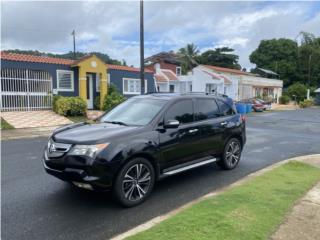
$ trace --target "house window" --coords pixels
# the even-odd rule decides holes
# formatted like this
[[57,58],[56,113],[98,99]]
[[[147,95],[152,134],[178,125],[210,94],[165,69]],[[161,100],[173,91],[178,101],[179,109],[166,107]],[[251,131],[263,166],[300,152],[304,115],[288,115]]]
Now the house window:
[[176,75],[179,76],[181,75],[181,67],[176,67]]
[[170,85],[169,88],[169,92],[172,93],[175,91],[175,86],[174,85]]
[[227,88],[228,87],[224,86],[224,95],[227,95]]
[[65,70],[57,70],[57,87],[58,91],[74,91],[74,73],[73,71]]
[[214,84],[206,84],[206,93],[216,93],[217,91],[217,86]]
[[[141,84],[140,79],[136,79],[124,78],[123,81],[123,94],[140,94],[141,88]],[[145,90],[145,94],[147,91],[147,80],[145,80],[145,85],[144,83]]]

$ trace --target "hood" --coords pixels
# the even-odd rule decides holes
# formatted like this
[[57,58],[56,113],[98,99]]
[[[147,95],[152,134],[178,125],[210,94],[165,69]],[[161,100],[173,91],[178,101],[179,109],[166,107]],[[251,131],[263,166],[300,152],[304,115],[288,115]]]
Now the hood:
[[95,144],[107,142],[116,137],[122,137],[120,136],[131,134],[137,131],[142,127],[130,126],[124,126],[115,124],[105,123],[98,123],[96,124],[85,124],[71,125],[70,127],[64,128],[60,130],[53,134],[53,140],[59,142],[63,143],[80,144]]

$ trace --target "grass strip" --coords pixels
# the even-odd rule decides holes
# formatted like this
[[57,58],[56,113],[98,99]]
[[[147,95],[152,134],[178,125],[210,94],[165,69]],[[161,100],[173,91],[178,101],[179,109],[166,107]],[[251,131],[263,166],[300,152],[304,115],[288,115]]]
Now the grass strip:
[[5,130],[14,129],[14,127],[7,122],[2,118],[1,119],[0,129]]
[[129,240],[157,239],[195,239],[199,240],[208,239],[235,239],[239,240],[262,239],[267,239],[277,228],[284,218],[286,213],[291,209],[296,201],[300,198],[315,184],[320,180],[320,169],[300,162],[292,161],[255,178],[244,184],[233,188],[219,195],[202,201],[151,228],[150,229],[128,238]]

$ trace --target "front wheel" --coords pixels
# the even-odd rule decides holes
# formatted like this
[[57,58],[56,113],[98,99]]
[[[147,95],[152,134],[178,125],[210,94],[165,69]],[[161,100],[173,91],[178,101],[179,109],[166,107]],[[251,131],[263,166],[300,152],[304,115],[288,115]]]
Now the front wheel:
[[153,167],[151,163],[147,160],[143,158],[135,158],[127,163],[120,171],[116,178],[113,190],[114,194],[116,198],[123,206],[128,207],[132,207],[137,205],[143,202],[150,194],[153,188],[155,180],[155,175]]
[[222,168],[226,170],[230,170],[236,167],[240,160],[241,156],[242,147],[240,141],[236,138],[231,138],[226,144],[224,150],[222,157],[222,158],[218,163],[218,165]]

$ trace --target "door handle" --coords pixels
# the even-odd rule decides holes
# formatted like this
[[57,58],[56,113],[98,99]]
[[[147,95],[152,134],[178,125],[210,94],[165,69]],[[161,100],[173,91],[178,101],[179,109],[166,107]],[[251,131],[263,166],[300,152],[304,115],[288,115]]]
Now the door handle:
[[189,133],[194,133],[198,131],[198,129],[193,129],[189,130]]
[[225,121],[226,122],[221,122],[220,124],[221,126],[225,126],[229,123]]

